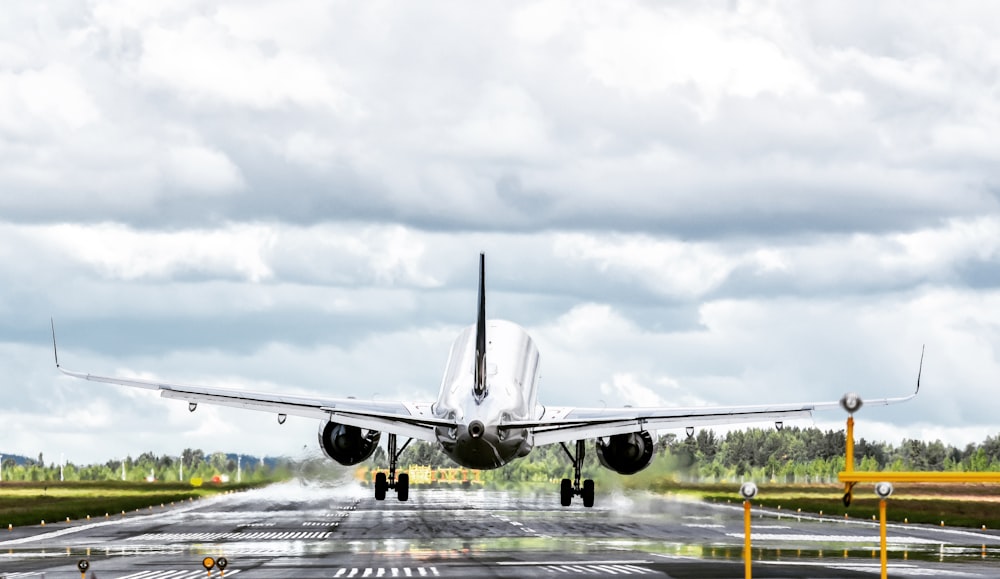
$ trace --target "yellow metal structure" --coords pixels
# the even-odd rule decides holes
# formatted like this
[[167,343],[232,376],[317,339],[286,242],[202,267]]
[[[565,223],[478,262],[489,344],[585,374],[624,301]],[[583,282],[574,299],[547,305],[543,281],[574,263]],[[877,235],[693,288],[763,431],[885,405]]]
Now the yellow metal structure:
[[886,520],[886,499],[881,499],[879,504],[880,522],[880,549],[881,571],[881,579],[887,579],[887,543]]
[[894,472],[890,471],[874,472],[845,472],[839,474],[839,481],[847,483],[869,483],[880,482],[903,483],[938,483],[942,482],[957,483],[1000,483],[1000,472]]
[[879,482],[902,483],[1000,483],[1000,472],[941,472],[937,471],[929,472],[921,472],[905,471],[859,472],[854,470],[854,438],[853,434],[854,424],[853,416],[848,416],[846,430],[846,445],[845,470],[839,473],[839,481],[845,484],[844,505],[849,506],[851,501],[853,487],[858,483],[874,483]]
[[745,537],[744,546],[744,553],[745,579],[751,579],[752,575],[752,571],[751,534],[751,502],[748,500],[744,500],[744,533]]
[[[439,483],[447,483],[462,484],[466,483],[477,484],[485,483],[481,478],[481,471],[464,468],[437,468],[419,465],[413,465],[405,469],[409,475],[411,485]],[[377,469],[369,470],[362,468],[355,471],[355,477],[361,482],[371,482],[378,472],[388,473],[388,471]]]

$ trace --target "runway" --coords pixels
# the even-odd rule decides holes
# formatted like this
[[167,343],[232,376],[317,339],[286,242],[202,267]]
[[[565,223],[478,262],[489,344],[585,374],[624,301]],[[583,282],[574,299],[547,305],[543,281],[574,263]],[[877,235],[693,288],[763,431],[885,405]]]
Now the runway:
[[[226,577],[285,579],[356,577],[594,577],[742,578],[743,517],[741,504],[710,504],[646,494],[599,494],[595,508],[559,507],[556,486],[541,493],[517,493],[458,487],[412,488],[409,502],[375,501],[368,490],[350,482],[330,486],[292,482],[252,491],[92,521],[0,531],[0,578],[78,579],[77,560],[89,560],[89,576],[104,579],[194,579],[209,576],[200,564],[204,556],[227,558]],[[753,510],[753,577],[847,578],[879,576],[878,525],[870,521],[827,519]],[[1000,577],[1000,534],[988,531],[895,524],[890,527],[890,577]]]

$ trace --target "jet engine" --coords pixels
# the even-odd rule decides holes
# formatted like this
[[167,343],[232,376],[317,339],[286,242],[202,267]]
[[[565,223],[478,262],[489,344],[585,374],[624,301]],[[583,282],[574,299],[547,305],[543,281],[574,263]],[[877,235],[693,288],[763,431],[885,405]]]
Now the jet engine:
[[600,438],[596,441],[597,454],[601,465],[620,474],[629,475],[634,474],[647,467],[653,456],[654,446],[652,438],[648,431],[638,432],[611,436],[607,440]]
[[371,456],[377,447],[382,433],[372,430],[364,430],[358,427],[350,426],[333,422],[320,423],[319,434],[319,443],[324,453],[330,458],[343,465],[352,465],[362,462]]

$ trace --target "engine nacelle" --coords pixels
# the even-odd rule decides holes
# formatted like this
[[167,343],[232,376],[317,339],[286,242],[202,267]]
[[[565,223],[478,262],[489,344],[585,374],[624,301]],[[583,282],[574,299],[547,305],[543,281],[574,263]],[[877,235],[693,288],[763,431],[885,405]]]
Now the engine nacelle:
[[373,454],[378,445],[382,433],[372,430],[362,430],[361,428],[333,422],[320,423],[319,434],[319,443],[325,455],[343,465],[354,465],[367,459]]
[[620,474],[629,475],[637,473],[648,466],[653,456],[654,446],[651,435],[646,431],[610,436],[607,442],[599,437],[596,442],[596,450],[601,465]]

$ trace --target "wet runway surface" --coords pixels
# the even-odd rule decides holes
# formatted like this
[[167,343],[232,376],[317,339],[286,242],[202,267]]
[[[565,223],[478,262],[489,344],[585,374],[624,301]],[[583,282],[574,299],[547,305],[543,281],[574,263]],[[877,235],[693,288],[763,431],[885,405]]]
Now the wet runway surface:
[[[0,531],[0,578],[78,578],[77,560],[90,560],[90,576],[103,579],[195,579],[209,576],[201,566],[203,556],[224,557],[230,562],[224,575],[246,578],[423,577],[594,577],[629,576],[685,578],[742,578],[743,514],[741,504],[717,505],[643,494],[599,494],[595,508],[559,507],[555,485],[547,494],[520,494],[469,488],[412,488],[409,502],[375,501],[367,489],[348,483],[335,488],[294,483],[100,520]],[[828,519],[753,510],[753,577],[849,578],[879,576],[878,525],[870,521]],[[1000,533],[913,525],[889,527],[891,577],[1000,577]]]

